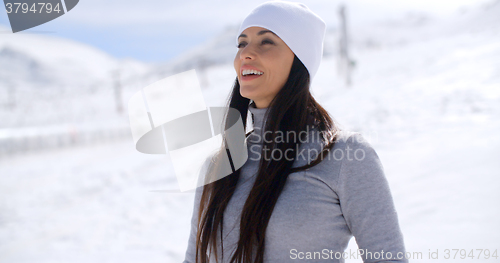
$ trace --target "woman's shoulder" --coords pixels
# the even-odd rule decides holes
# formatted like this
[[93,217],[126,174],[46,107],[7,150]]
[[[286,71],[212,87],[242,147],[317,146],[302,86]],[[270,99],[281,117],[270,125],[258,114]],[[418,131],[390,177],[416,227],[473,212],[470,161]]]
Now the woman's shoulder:
[[351,178],[358,177],[368,171],[378,171],[381,166],[381,164],[377,154],[371,143],[366,138],[362,133],[351,131],[341,131],[337,133],[334,146],[332,148],[319,164],[314,167],[310,168],[308,174],[319,178],[323,181],[327,183],[335,189],[341,177],[347,176]]
[[347,149],[345,148],[364,150],[374,150],[372,145],[366,137],[360,132],[359,132],[343,130],[338,132],[336,137],[335,140],[335,144],[333,148],[333,149],[337,148],[338,149]]
[[[342,152],[346,154],[356,150],[364,152],[375,152],[374,148],[367,138],[360,132],[351,131],[347,130],[340,130],[335,133],[334,145],[328,153],[331,154],[337,153],[337,157]],[[312,147],[320,149],[325,147],[325,142],[321,141],[321,143],[319,139],[314,140],[317,136],[315,132],[321,133],[314,127],[313,131],[309,137],[313,139],[310,139],[310,142],[314,142],[318,145],[308,144],[307,143],[307,147]]]

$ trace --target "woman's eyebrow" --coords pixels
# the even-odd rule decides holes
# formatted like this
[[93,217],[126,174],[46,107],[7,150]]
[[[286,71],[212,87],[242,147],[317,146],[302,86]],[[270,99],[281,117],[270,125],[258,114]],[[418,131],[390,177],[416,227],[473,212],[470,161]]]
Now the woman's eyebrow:
[[[276,36],[277,36],[274,32],[267,30],[263,30],[259,32],[258,31],[257,35],[262,35],[266,33],[271,33],[275,35]],[[237,38],[243,37],[247,37],[247,36],[246,34],[242,34]]]

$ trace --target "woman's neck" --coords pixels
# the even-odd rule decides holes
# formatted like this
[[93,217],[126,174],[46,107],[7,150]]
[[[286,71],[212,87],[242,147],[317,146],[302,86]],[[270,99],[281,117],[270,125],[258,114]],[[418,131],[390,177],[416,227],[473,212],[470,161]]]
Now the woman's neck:
[[258,109],[267,109],[268,107],[268,106],[267,104],[264,108],[262,104],[259,104],[259,105],[254,101],[253,101],[249,104],[249,108],[250,107]]

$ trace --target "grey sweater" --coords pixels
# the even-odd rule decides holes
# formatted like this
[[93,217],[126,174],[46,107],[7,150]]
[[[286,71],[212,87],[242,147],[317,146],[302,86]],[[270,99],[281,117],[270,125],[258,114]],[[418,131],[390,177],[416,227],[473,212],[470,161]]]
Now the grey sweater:
[[[276,204],[269,222],[266,234],[264,262],[342,262],[346,259],[356,259],[366,262],[409,262],[404,257],[405,247],[390,189],[378,156],[374,150],[361,134],[353,132],[343,132],[330,152],[320,164],[306,170],[290,174],[283,190]],[[261,131],[265,124],[264,115],[267,109],[258,109],[252,107],[248,108],[254,117],[254,132],[247,137],[248,159],[241,169],[240,179],[234,194],[225,211],[223,223],[224,247],[223,262],[229,262],[238,242],[240,217],[243,205],[254,183],[261,153],[263,136]],[[184,263],[195,263],[198,208],[203,187],[198,187],[195,193],[195,200],[189,240]],[[314,158],[323,146],[310,131],[308,141],[302,144],[293,167],[302,166]],[[358,250],[344,251],[353,235],[358,245]],[[222,255],[219,247],[218,251],[219,263]],[[206,172],[206,164],[201,173]],[[212,256],[211,262],[216,262]]]

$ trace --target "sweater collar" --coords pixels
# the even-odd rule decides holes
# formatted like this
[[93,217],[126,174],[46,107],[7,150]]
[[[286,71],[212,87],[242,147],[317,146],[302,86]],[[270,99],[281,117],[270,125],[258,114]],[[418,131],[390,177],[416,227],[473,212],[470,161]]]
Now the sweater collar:
[[258,137],[261,137],[264,128],[267,120],[265,117],[266,113],[269,108],[256,108],[255,104],[253,101],[249,106],[249,110],[252,114],[254,134],[259,135]]

